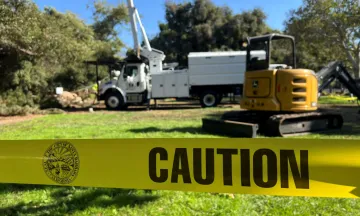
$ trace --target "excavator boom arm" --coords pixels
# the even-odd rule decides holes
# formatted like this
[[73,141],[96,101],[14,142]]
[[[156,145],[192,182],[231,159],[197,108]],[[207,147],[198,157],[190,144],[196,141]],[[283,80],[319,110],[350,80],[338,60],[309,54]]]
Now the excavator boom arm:
[[318,91],[320,93],[327,87],[336,79],[338,79],[349,91],[351,93],[357,97],[359,100],[360,98],[360,89],[357,85],[355,81],[342,63],[337,61],[335,61],[330,63],[316,74],[319,81],[323,81],[323,83],[319,86]]

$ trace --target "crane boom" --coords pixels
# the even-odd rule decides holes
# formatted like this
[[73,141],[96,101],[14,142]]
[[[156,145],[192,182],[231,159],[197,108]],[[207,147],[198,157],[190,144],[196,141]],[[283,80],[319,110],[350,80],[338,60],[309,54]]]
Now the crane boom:
[[[145,29],[142,24],[140,17],[136,8],[135,9],[135,14],[139,22],[140,27],[144,38],[146,49],[147,47],[147,50],[151,52],[152,50],[152,49],[149,42]],[[128,0],[131,1],[133,0]]]
[[[149,59],[150,63],[150,72],[155,71],[162,71],[162,62],[165,58],[165,56],[163,52],[159,50],[155,49],[152,48],[149,41],[144,27],[141,21],[140,17],[136,8],[134,4],[133,0],[127,0],[128,6],[129,15],[131,24],[132,31],[134,43],[134,49],[136,50],[138,58],[140,55],[142,56]],[[141,47],[138,38],[137,22],[139,23],[140,27],[143,37],[145,43],[145,47]]]
[[135,13],[134,14],[135,8],[132,0],[129,0],[127,1],[128,5],[128,9],[130,21],[132,29],[133,38],[134,42],[134,49],[138,51],[139,53],[140,49],[140,44],[138,40],[137,33],[137,29]]

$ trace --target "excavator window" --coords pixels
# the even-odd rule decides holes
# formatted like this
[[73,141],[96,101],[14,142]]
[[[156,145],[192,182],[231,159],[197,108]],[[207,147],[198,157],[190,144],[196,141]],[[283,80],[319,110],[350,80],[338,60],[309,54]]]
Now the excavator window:
[[277,69],[278,68],[288,68],[293,67],[294,63],[292,47],[292,42],[290,39],[286,38],[280,38],[282,39],[272,40],[271,42],[270,63],[270,65],[275,65]]
[[248,38],[247,47],[247,71],[266,70],[276,68],[285,68],[287,69],[296,68],[295,45],[294,38],[290,36],[275,34],[268,35],[257,37]]
[[264,70],[268,69],[268,66],[267,55],[269,47],[268,45],[268,41],[254,41],[256,42],[251,42],[248,46],[249,51],[250,49],[250,54],[248,68],[247,70],[249,71],[258,70]]

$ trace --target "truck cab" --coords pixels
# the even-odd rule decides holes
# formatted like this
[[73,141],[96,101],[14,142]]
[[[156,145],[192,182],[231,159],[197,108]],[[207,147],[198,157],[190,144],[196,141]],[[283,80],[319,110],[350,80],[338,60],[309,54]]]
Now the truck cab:
[[125,66],[123,70],[121,78],[122,78],[122,80],[125,84],[127,93],[139,93],[144,92],[147,88],[147,84],[146,79],[148,75],[148,66],[143,63],[130,63]]
[[110,73],[110,81],[100,85],[98,94],[99,96],[99,100],[104,100],[106,105],[107,109],[112,110],[118,110],[123,109],[130,105],[141,105],[148,102],[148,95],[150,88],[150,83],[149,66],[145,62],[141,61],[136,61],[128,59],[120,70],[112,70]]

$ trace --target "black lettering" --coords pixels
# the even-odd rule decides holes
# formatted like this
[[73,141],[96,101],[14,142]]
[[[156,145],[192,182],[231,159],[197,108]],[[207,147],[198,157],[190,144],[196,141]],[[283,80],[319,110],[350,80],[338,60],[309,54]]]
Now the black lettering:
[[[272,151],[269,149],[258,149],[254,154],[253,158],[253,162],[254,182],[260,187],[266,188],[270,188],[275,186],[277,182],[277,161],[276,154]],[[266,183],[263,179],[263,156],[266,155],[267,157],[267,163],[268,171],[267,169],[268,176],[268,180]]]
[[222,154],[223,156],[223,179],[224,185],[232,185],[232,155],[236,155],[238,152],[238,150],[236,149],[218,149],[217,152],[217,154]]
[[242,149],[240,150],[241,158],[241,185],[244,186],[250,186],[250,153],[249,149]]
[[193,159],[194,171],[194,178],[197,183],[204,185],[208,185],[213,183],[214,179],[214,149],[206,149],[206,154],[205,158],[206,164],[206,179],[202,178],[202,167],[201,158],[202,160],[201,153],[201,149],[196,147],[193,151]]
[[160,176],[157,176],[156,171],[156,155],[159,154],[160,156],[160,160],[168,160],[168,155],[166,149],[158,147],[152,149],[149,154],[149,175],[152,181],[159,183],[162,183],[166,181],[168,177],[168,170],[166,169],[160,169]]
[[[182,175],[184,184],[185,183],[191,183],[190,172],[188,162],[187,152],[186,148],[177,148],[175,151],[174,159],[173,164],[171,180],[172,183],[178,183],[178,176],[181,175]],[[181,165],[181,169],[180,167]]]
[[298,188],[305,189],[309,189],[309,179],[308,158],[308,151],[306,150],[301,150],[300,153],[300,168],[301,172],[300,173],[299,168],[296,161],[295,154],[293,150],[280,150],[280,161],[281,183],[281,187],[284,188],[289,188],[288,171],[288,161],[290,166],[290,167],[294,180],[297,189]]

